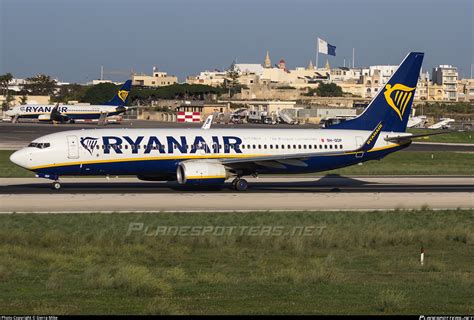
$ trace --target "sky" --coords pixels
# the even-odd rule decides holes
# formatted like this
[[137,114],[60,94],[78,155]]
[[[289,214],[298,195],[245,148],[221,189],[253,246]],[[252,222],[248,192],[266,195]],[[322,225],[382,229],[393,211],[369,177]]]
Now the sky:
[[[388,64],[398,65],[409,51],[425,51],[423,70],[428,71],[439,64],[451,64],[458,67],[461,77],[469,77],[474,59],[473,40],[474,0],[285,0],[40,0],[0,0],[0,74],[11,72],[17,79],[44,73],[62,81],[84,83],[100,77],[100,67],[104,66],[105,71],[140,72],[151,74],[153,66],[177,76],[182,83],[186,76],[197,74],[201,71],[227,68],[234,60],[238,63],[263,63],[267,49],[274,64],[284,57],[289,68],[308,65],[309,60],[316,60],[316,38],[320,37],[337,47],[337,57],[329,57],[330,66],[342,66],[345,58],[347,65],[352,57],[352,48],[355,48],[355,67]],[[112,75],[106,73],[104,77],[119,81],[127,79],[127,74]],[[326,56],[319,55],[319,65],[326,63]]]

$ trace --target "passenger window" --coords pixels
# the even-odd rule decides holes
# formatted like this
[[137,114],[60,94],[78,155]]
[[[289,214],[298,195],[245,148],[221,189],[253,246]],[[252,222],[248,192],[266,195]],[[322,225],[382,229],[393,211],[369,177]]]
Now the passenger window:
[[333,149],[333,145],[329,145],[329,148],[332,149]]
[[301,145],[298,145],[298,149],[301,149]]
[[267,149],[267,145],[264,145],[264,149]]
[[275,145],[275,148],[278,149],[280,147],[277,145]]
[[293,145],[293,149],[296,149],[297,148],[296,145]]
[[307,146],[305,145],[303,145],[303,149],[306,149]]
[[270,149],[273,149],[273,145],[270,145]]
[[256,149],[256,145],[253,145],[253,149]]
[[128,145],[125,145],[125,149],[128,149]]
[[308,148],[311,149],[312,149],[312,145],[308,145]]
[[324,149],[327,149],[329,147],[326,145],[324,145]]
[[242,145],[242,149],[245,149],[245,145]]
[[258,145],[258,149],[261,149],[261,145]]
[[343,149],[343,145],[341,143],[340,148],[341,149]]

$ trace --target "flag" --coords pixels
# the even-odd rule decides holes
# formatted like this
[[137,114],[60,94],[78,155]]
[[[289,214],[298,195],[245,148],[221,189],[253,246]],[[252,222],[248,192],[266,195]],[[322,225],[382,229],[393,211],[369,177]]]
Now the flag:
[[318,38],[318,52],[321,53],[328,55],[336,56],[336,46],[334,46],[326,42],[325,40]]

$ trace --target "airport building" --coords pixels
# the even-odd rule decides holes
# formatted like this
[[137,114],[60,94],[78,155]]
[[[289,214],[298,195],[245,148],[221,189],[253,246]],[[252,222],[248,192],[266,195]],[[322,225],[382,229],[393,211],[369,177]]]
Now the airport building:
[[159,87],[171,85],[178,83],[178,78],[172,75],[168,75],[166,72],[158,71],[158,68],[153,67],[152,75],[140,74],[132,74],[132,85],[136,86],[149,87]]

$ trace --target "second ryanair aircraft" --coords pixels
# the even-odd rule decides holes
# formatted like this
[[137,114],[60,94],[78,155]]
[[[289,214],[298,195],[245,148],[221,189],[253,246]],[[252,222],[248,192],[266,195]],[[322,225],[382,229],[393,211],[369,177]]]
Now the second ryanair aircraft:
[[10,160],[20,166],[35,172],[37,176],[54,180],[53,189],[60,189],[59,177],[70,175],[135,175],[142,180],[161,181],[177,180],[180,185],[223,185],[227,179],[233,178],[232,186],[241,192],[249,187],[243,176],[271,173],[300,173],[317,172],[349,166],[370,160],[380,159],[391,153],[408,147],[416,136],[405,132],[424,54],[413,52],[408,54],[392,77],[381,89],[363,113],[355,118],[326,129],[124,129],[100,129],[69,131],[50,134],[36,139],[27,147],[12,154]]
[[131,87],[131,80],[127,80],[110,101],[103,105],[55,105],[47,105],[29,104],[17,106],[7,111],[6,115],[12,118],[20,118],[37,119],[41,121],[73,122],[80,119],[91,120],[97,120],[104,116],[112,116],[122,114],[127,110],[126,103]]

